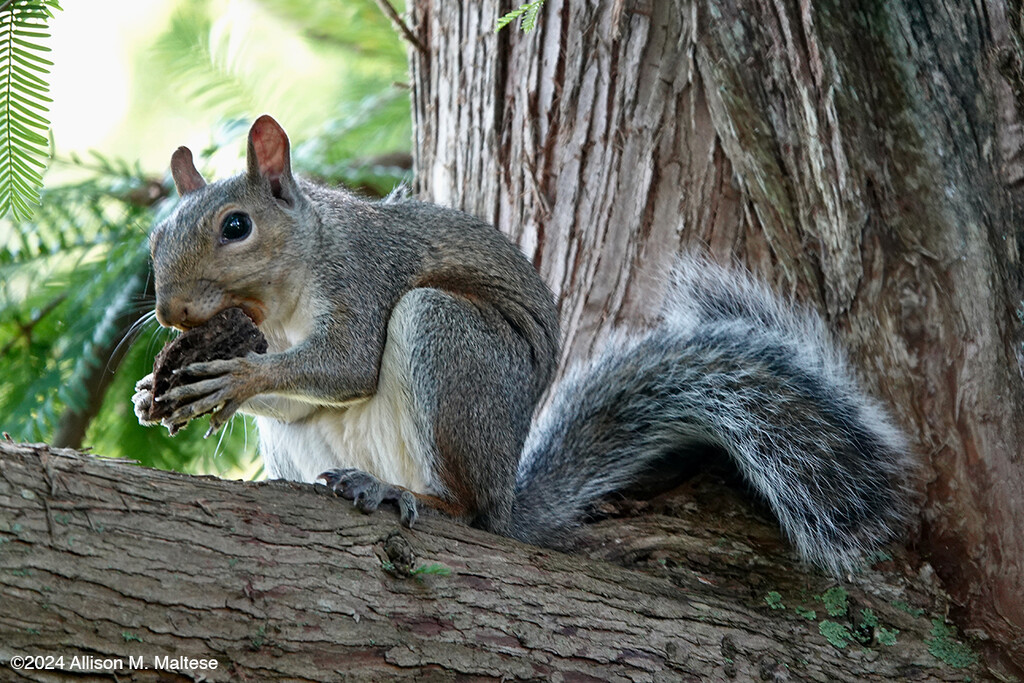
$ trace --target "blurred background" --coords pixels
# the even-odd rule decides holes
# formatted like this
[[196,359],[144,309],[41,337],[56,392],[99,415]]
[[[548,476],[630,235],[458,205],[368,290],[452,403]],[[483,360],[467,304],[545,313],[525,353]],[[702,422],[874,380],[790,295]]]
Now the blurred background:
[[259,477],[255,429],[248,418],[237,416],[221,434],[204,441],[205,417],[170,438],[165,429],[139,427],[130,401],[135,381],[151,371],[154,354],[174,335],[143,316],[153,308],[146,237],[152,225],[171,210],[177,197],[167,171],[171,151],[184,143],[197,155],[197,167],[211,180],[243,169],[245,137],[252,119],[269,112],[287,129],[293,146],[293,168],[327,183],[346,185],[365,195],[379,196],[410,179],[411,124],[405,48],[393,26],[374,0],[98,0],[50,4],[49,39],[34,25],[3,24],[0,63],[18,77],[18,54],[40,55],[25,78],[34,110],[25,113],[26,125],[43,116],[52,125],[39,124],[38,159],[0,161],[0,181],[13,173],[16,191],[45,164],[38,206],[13,206],[0,221],[0,429],[14,439],[90,448],[100,455],[131,458],[150,466],[236,478]]

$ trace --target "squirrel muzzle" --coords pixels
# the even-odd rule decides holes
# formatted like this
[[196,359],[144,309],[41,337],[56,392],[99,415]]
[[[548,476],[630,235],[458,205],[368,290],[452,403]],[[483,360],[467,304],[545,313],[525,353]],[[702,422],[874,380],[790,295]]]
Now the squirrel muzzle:
[[190,301],[180,298],[158,297],[156,308],[156,316],[159,323],[165,327],[173,327],[183,331],[199,326],[208,320],[213,315],[204,315],[200,308]]
[[266,317],[261,302],[255,299],[226,296],[221,297],[215,302],[204,299],[196,300],[178,296],[163,296],[157,295],[156,316],[159,323],[165,327],[173,327],[183,331],[200,326],[225,309],[235,307],[241,308],[254,324],[259,325]]

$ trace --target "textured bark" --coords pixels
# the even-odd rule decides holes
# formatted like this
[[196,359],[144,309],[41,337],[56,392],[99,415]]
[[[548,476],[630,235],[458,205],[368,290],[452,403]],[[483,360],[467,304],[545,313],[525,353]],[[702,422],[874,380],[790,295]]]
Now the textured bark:
[[[949,603],[926,576],[908,581],[897,568],[904,560],[888,561],[844,584],[848,604],[829,617],[816,597],[835,583],[814,572],[800,572],[775,530],[737,500],[722,500],[720,487],[693,487],[644,507],[646,516],[608,519],[592,528],[585,546],[591,555],[645,567],[644,573],[581,556],[570,556],[527,546],[434,517],[423,517],[415,530],[399,529],[393,509],[365,516],[321,487],[286,483],[246,483],[174,474],[46,447],[0,443],[0,680],[205,680],[477,680],[658,681],[738,679],[845,681],[986,679],[983,668],[956,669],[932,655],[935,627]],[[14,671],[8,663],[17,655],[64,656],[64,670]],[[215,658],[216,670],[153,666],[156,656]],[[867,642],[832,646],[822,633],[827,621],[844,626]],[[72,664],[74,656],[125,660],[125,669],[106,672]],[[870,608],[880,627],[899,630],[892,646],[875,642],[883,632],[862,624]],[[415,574],[415,567],[446,566],[451,574]],[[127,659],[142,656],[149,670],[128,670]],[[799,604],[817,611],[816,621],[796,613]],[[716,517],[706,528],[698,521],[709,509]],[[765,600],[777,591],[776,610]]]
[[491,30],[501,6],[424,0],[413,4],[413,27],[431,52],[413,54],[417,177],[422,195],[490,219],[520,243],[559,297],[567,359],[587,356],[616,323],[642,321],[655,311],[664,271],[676,251],[702,247],[724,262],[735,258],[825,314],[869,382],[910,432],[922,461],[920,526],[914,544],[952,592],[959,622],[975,634],[1024,663],[1024,385],[1021,368],[1022,228],[1024,74],[1020,2],[743,0],[546,2],[536,31]]

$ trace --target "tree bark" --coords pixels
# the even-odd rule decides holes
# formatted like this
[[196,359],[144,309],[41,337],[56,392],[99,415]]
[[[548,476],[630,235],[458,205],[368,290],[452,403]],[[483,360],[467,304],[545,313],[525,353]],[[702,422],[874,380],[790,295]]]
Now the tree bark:
[[[437,517],[424,516],[414,530],[401,529],[393,509],[365,516],[318,485],[236,482],[145,469],[64,449],[0,442],[0,663],[3,680],[292,680],[564,680],[568,681],[769,680],[867,681],[880,680],[958,681],[988,677],[983,667],[953,668],[948,653],[962,652],[948,635],[935,635],[949,602],[927,577],[904,578],[901,557],[859,575],[837,595],[834,581],[798,568],[771,524],[733,500],[718,506],[720,488],[692,488],[647,506],[647,516],[610,518],[590,529],[583,545],[590,553],[646,567],[646,572],[527,546]],[[12,670],[11,658],[28,655],[65,659],[52,670]],[[217,659],[217,669],[158,661],[157,657]],[[705,529],[693,521],[710,508],[717,518]],[[832,615],[818,596],[833,588]],[[141,657],[147,668],[131,668],[129,657]],[[100,662],[122,660],[120,670]]]
[[493,4],[421,0],[412,4],[414,29],[430,52],[412,53],[417,177],[422,195],[490,219],[521,244],[557,295],[562,317],[566,359],[586,357],[619,322],[641,324],[655,311],[668,262],[680,249],[707,249],[718,261],[740,260],[778,287],[821,310],[876,393],[887,401],[912,437],[922,465],[919,489],[922,507],[914,545],[951,590],[958,620],[971,633],[1004,651],[1007,672],[1024,660],[1024,383],[1022,379],[1022,189],[1024,185],[1024,61],[1021,50],[1022,10],[1019,2],[734,0],[575,2],[548,0],[534,32],[492,31],[501,9]]

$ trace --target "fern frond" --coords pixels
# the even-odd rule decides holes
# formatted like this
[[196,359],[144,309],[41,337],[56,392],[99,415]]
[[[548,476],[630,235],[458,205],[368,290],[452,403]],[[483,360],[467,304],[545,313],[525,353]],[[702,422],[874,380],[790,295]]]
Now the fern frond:
[[0,9],[0,217],[11,213],[19,220],[27,218],[40,203],[39,193],[42,186],[42,175],[49,153],[48,131],[50,123],[46,116],[51,100],[48,96],[49,87],[45,79],[53,63],[43,56],[51,49],[39,41],[49,38],[48,21],[60,7],[56,0],[11,0]]
[[[140,170],[130,168],[125,162],[102,159],[91,167],[81,163],[74,164],[80,168],[91,168],[97,171],[96,176],[78,183],[43,189],[40,193],[41,202],[31,221],[13,221],[0,224],[0,245],[0,279],[7,277],[9,268],[27,268],[34,262],[60,255],[66,257],[77,250],[116,243],[125,238],[122,226],[133,225],[146,215],[146,207],[129,199],[155,181],[145,177]],[[137,228],[137,237],[142,237],[142,228]]]
[[157,41],[154,47],[168,71],[175,85],[187,100],[202,108],[215,110],[226,117],[250,117],[262,108],[258,105],[261,99],[253,90],[253,80],[242,71],[244,43],[231,44],[230,37],[222,34],[218,40],[213,30],[213,23],[204,6],[192,3],[184,5],[172,18],[168,29]]
[[535,0],[532,2],[528,2],[509,12],[498,19],[496,25],[495,32],[499,31],[513,21],[522,17],[521,30],[525,32],[529,32],[535,27],[539,12],[546,0]]
[[[372,61],[377,66],[392,66],[405,73],[407,68],[405,47],[401,41],[396,39],[396,32],[390,21],[373,0],[349,0],[343,3],[333,2],[296,2],[292,0],[261,0],[261,4],[283,20],[297,26],[304,35],[320,44],[335,46]],[[405,2],[391,2],[397,12],[403,13]]]
[[408,93],[399,89],[391,88],[367,96],[356,102],[346,104],[336,117],[331,118],[312,138],[297,145],[293,152],[293,166],[298,170],[331,182],[342,182],[352,187],[367,187],[383,197],[401,183],[412,181],[411,173],[399,168],[366,166],[365,159],[407,149],[411,133],[408,112]]

